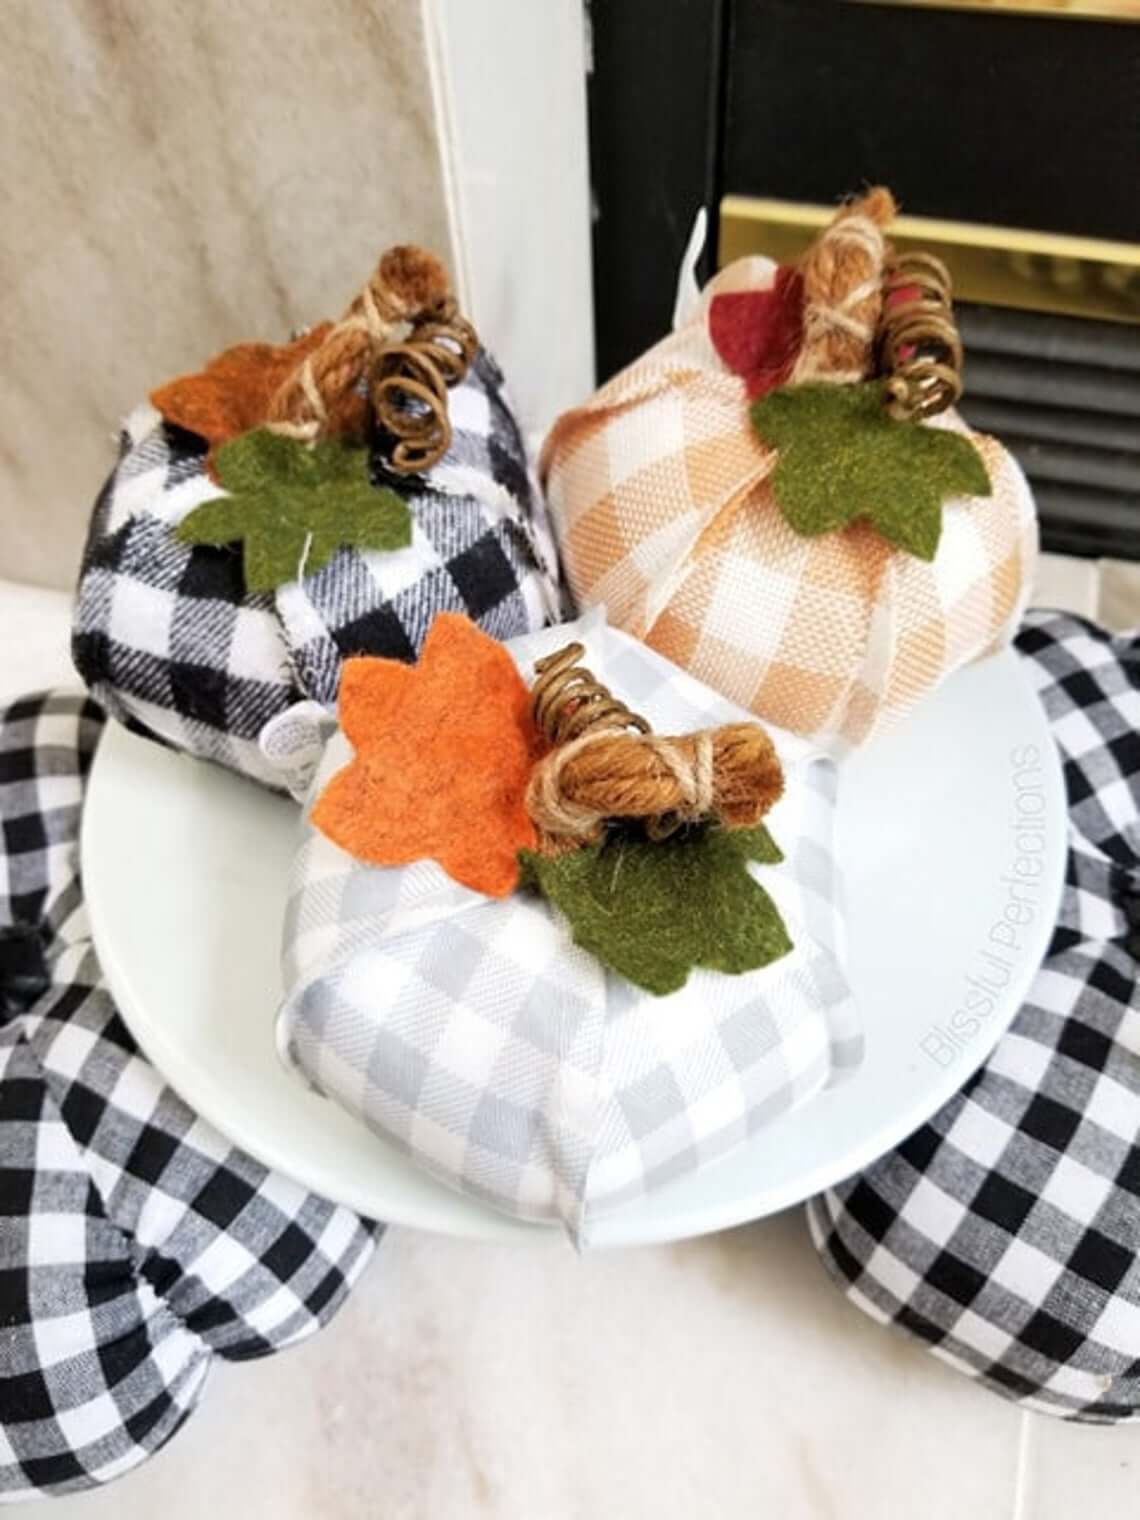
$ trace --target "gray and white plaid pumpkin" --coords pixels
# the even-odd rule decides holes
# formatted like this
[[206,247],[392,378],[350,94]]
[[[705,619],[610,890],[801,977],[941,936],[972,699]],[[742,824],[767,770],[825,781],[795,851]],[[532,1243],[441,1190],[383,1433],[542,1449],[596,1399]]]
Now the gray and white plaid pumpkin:
[[[796,948],[760,971],[733,976],[697,968],[680,991],[658,998],[631,985],[574,944],[564,918],[543,900],[523,892],[499,901],[458,885],[432,860],[397,869],[362,865],[305,821],[292,879],[283,946],[285,997],[279,1020],[279,1047],[305,1078],[447,1183],[523,1219],[561,1221],[575,1240],[588,1244],[592,1218],[730,1150],[762,1125],[858,1066],[862,1041],[842,963],[842,932],[832,840],[837,771],[804,740],[774,733],[786,777],[786,792],[770,816],[785,863],[750,868],[778,906]],[[662,733],[682,733],[748,718],[745,713],[594,613],[577,623],[516,639],[506,645],[528,681],[535,660],[576,638],[586,645],[583,663]],[[314,799],[352,754],[339,730],[326,749],[308,795]]]
[[264,724],[300,700],[334,703],[342,658],[358,653],[413,659],[437,612],[463,612],[498,639],[524,634],[558,616],[556,554],[501,373],[489,353],[480,349],[465,379],[448,393],[453,438],[447,455],[422,477],[391,476],[377,451],[372,458],[372,480],[405,496],[413,519],[412,544],[394,553],[343,547],[322,570],[267,593],[248,595],[243,585],[240,548],[189,547],[175,537],[174,528],[200,503],[224,493],[206,471],[206,440],[163,420],[152,405],[140,405],[123,424],[120,459],[96,502],[80,577],[73,633],[73,656],[80,675],[110,713],[167,743],[275,786],[279,781],[257,745]]

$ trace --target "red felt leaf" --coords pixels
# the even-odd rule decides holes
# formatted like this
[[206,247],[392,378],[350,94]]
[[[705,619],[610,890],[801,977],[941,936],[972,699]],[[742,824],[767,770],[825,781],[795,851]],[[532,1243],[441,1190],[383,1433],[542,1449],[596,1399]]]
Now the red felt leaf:
[[[921,287],[917,285],[897,287],[887,295],[885,303],[888,308],[896,306],[909,301],[916,301],[922,298],[923,292]],[[911,345],[905,345],[899,351],[898,357],[900,361],[905,362],[915,354],[915,347]]]
[[780,386],[788,379],[802,342],[803,310],[803,281],[794,268],[780,266],[771,289],[759,291],[728,292],[714,297],[710,304],[708,318],[710,339],[726,366],[745,380],[748,398],[754,399]]

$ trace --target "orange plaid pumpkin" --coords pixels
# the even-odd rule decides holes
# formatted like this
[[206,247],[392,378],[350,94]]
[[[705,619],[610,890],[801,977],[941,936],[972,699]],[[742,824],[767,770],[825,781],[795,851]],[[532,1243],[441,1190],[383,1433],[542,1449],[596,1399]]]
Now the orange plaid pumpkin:
[[[747,384],[719,358],[709,333],[710,301],[719,293],[773,290],[778,268],[768,259],[749,257],[722,271],[706,289],[691,318],[578,407],[558,418],[544,445],[541,467],[571,591],[580,605],[606,604],[609,620],[764,719],[842,749],[863,742],[898,719],[953,670],[1006,644],[1023,612],[1037,546],[1035,506],[1020,467],[996,440],[971,433],[953,411],[929,423],[969,434],[991,477],[992,496],[946,502],[940,546],[932,563],[891,547],[866,520],[821,537],[803,538],[789,526],[772,496],[769,481],[777,456],[760,441],[749,422]],[[849,381],[871,371],[873,322],[852,372],[849,335],[859,324],[840,313],[844,367],[807,351],[817,311],[805,311],[805,345],[790,377]],[[874,224],[858,203],[841,214],[828,235],[841,238],[848,227],[874,251]],[[854,293],[866,306],[869,281]]]

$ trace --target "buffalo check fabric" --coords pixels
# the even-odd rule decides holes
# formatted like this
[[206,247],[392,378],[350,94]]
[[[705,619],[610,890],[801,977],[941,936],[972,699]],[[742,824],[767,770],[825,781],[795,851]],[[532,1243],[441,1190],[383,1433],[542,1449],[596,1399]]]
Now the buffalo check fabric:
[[308,1336],[335,1313],[372,1251],[375,1228],[241,1154],[183,1104],[138,1051],[116,1012],[91,945],[76,862],[84,780],[103,720],[98,707],[77,694],[45,694],[18,701],[0,712],[0,1394],[0,1502],[81,1489],[125,1473],[168,1440],[195,1406],[214,1357],[255,1358]]
[[173,530],[196,505],[224,493],[206,473],[206,441],[166,422],[149,404],[136,409],[123,425],[119,462],[96,503],[80,577],[73,635],[74,663],[94,695],[112,714],[161,740],[272,785],[276,776],[257,744],[264,725],[300,700],[334,703],[342,657],[361,653],[413,659],[437,611],[463,612],[501,639],[541,627],[559,614],[555,550],[501,373],[490,355],[480,350],[464,381],[448,393],[454,439],[446,457],[423,477],[389,476],[378,444],[372,454],[372,480],[406,497],[413,519],[413,541],[407,549],[386,553],[344,548],[321,571],[260,595],[244,592],[240,550],[180,544]]
[[274,777],[256,745],[262,725],[300,698],[271,594],[245,595],[238,550],[189,547],[176,540],[173,529],[197,505],[222,493],[206,474],[206,443],[195,435],[164,423],[154,408],[144,404],[128,416],[121,435],[119,462],[96,503],[79,581],[71,644],[75,665],[94,696],[112,716],[181,750],[223,764],[272,785]]
[[[307,824],[295,865],[284,935],[285,999],[278,1028],[282,1053],[306,1078],[450,1184],[521,1218],[561,1221],[578,1244],[588,1244],[592,1218],[728,1151],[762,1125],[851,1071],[861,1058],[861,1035],[843,969],[843,934],[831,835],[837,780],[834,765],[793,736],[775,735],[787,777],[787,791],[770,816],[773,835],[788,857],[783,865],[751,868],[783,915],[796,949],[765,969],[736,977],[696,969],[683,990],[653,998],[612,973],[574,943],[560,914],[526,891],[497,902],[456,884],[432,861],[392,870],[360,864]],[[663,734],[740,720],[740,710],[596,616],[507,644],[528,681],[536,659],[579,638],[588,667]],[[351,752],[339,733],[330,744],[312,787],[314,797]]]
[[[682,325],[555,423],[543,446],[540,469],[559,538],[567,584],[579,607],[604,604],[612,621],[759,717],[843,751],[892,726],[951,671],[1010,642],[1024,608],[1037,546],[1036,512],[1025,477],[1011,455],[994,439],[970,433],[991,478],[992,496],[951,501],[944,507],[941,545],[932,564],[891,548],[867,523],[808,539],[792,530],[773,499],[770,477],[778,456],[761,444],[750,423],[745,382],[726,368],[708,336],[709,302],[720,292],[771,289],[777,268],[769,259],[741,259],[718,274]],[[931,424],[968,432],[959,417],[951,413]]]
[[1023,625],[1016,643],[1040,694],[1063,758],[1069,809],[1069,857],[1061,913],[1046,960],[1011,1028],[968,1086],[896,1151],[807,1206],[812,1236],[828,1270],[847,1297],[875,1319],[903,1327],[951,1365],[1033,1410],[1097,1424],[1136,1419],[1140,1406],[1140,675],[1140,633],[1116,637],[1076,617],[1034,611]]
[[356,654],[377,654],[412,661],[439,611],[461,612],[501,641],[543,626],[559,616],[554,550],[539,492],[532,488],[523,442],[495,362],[481,350],[466,381],[448,394],[453,440],[447,456],[418,484],[400,476],[385,477],[381,459],[375,460],[376,479],[407,497],[413,518],[413,541],[405,550],[389,552],[343,549],[323,570],[278,589],[277,605],[294,669],[306,696],[330,706],[335,702],[342,659]]

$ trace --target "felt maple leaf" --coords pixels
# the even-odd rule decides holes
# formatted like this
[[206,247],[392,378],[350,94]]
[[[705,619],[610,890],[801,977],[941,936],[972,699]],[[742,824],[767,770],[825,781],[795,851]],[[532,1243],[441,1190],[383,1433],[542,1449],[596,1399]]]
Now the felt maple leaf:
[[971,441],[960,434],[914,422],[893,420],[885,408],[881,381],[850,385],[816,383],[785,387],[752,404],[752,423],[763,441],[780,452],[771,480],[772,492],[788,523],[804,536],[817,536],[866,518],[888,541],[926,561],[933,560],[940,540],[943,502],[950,497],[991,495],[991,483],[982,458]]
[[617,831],[601,843],[558,856],[523,853],[523,882],[539,890],[568,920],[574,941],[637,986],[660,996],[683,987],[692,968],[700,966],[731,974],[755,970],[785,955],[793,946],[774,902],[746,870],[749,860],[773,865],[784,858],[764,825],[750,829],[732,830],[716,827],[686,830],[659,842]]
[[[221,444],[266,423],[270,400],[283,383],[326,337],[332,325],[325,321],[286,345],[247,342],[230,348],[212,358],[201,371],[176,378],[151,393],[150,400],[165,420],[200,436],[209,442],[208,464],[216,480],[216,454]],[[357,431],[363,422],[364,398],[355,396],[349,404],[361,415],[341,417],[337,432]]]
[[720,358],[731,371],[745,379],[747,395],[752,400],[783,384],[790,374],[802,343],[803,313],[803,281],[797,270],[781,265],[770,289],[727,292],[712,298],[708,313],[709,336]]
[[242,542],[245,585],[251,593],[266,591],[320,569],[340,547],[347,545],[390,550],[407,546],[411,540],[411,517],[406,503],[391,488],[376,488],[370,482],[368,450],[328,439],[311,447],[261,428],[223,445],[216,460],[219,479],[230,494],[208,501],[191,511],[179,524],[175,534],[184,543],[218,546]]
[[433,859],[458,883],[493,897],[507,896],[518,883],[518,852],[536,846],[536,831],[525,805],[526,786],[543,744],[531,717],[530,694],[508,651],[461,614],[440,613],[434,621],[414,668],[386,658],[358,657],[344,662],[338,706],[341,726],[356,752],[354,760],[331,779],[311,811],[314,825],[354,857],[376,865],[395,866]]

